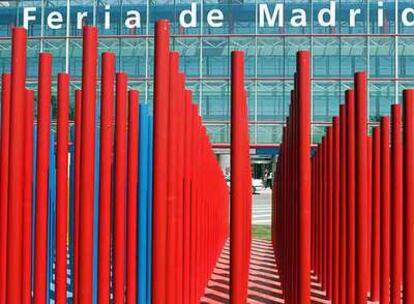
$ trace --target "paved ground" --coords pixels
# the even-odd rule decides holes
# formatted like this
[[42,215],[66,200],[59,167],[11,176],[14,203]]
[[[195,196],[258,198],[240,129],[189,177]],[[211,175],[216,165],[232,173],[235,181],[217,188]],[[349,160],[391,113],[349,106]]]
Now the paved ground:
[[270,189],[265,189],[267,190],[263,190],[259,193],[253,195],[252,217],[252,221],[253,225],[270,225],[271,223],[271,198],[272,194]]
[[[261,304],[284,303],[283,288],[281,284],[277,266],[272,247],[271,242],[267,241],[252,240],[252,250],[249,277],[248,296],[248,304]],[[227,244],[224,249],[205,291],[205,296],[201,299],[200,303],[205,304],[224,304],[229,303],[229,249]],[[325,299],[325,295],[314,277],[312,277],[312,295],[311,299],[313,304],[327,304],[331,302]]]

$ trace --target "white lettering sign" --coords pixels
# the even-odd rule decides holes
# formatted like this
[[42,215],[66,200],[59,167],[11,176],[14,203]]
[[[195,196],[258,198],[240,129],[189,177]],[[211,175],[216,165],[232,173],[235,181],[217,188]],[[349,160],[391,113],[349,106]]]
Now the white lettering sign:
[[[310,16],[310,6],[304,7],[304,2],[298,3],[298,7],[294,7],[295,1],[292,0],[290,11],[286,11],[287,8],[281,0],[275,0],[275,3],[262,3],[252,6],[252,16],[251,20],[255,20],[255,13],[257,16],[257,20],[259,28],[273,28],[277,27],[281,28],[288,25],[295,28],[309,26]],[[211,9],[206,5],[202,11],[199,3],[193,2],[178,12],[178,21],[180,26],[185,29],[200,26],[200,18],[205,18],[205,27],[219,28],[224,26],[226,16],[218,5]],[[315,11],[316,21],[321,27],[336,27],[337,23],[337,0],[330,0],[328,5],[323,5]],[[45,16],[45,25],[52,30],[57,30],[61,29],[65,23],[63,11],[55,10],[53,11],[48,11]],[[141,14],[147,14],[136,9],[126,11],[122,17],[124,26],[129,29],[141,28]],[[25,28],[29,28],[32,24],[41,22],[37,7],[24,7],[22,11],[22,24]],[[341,14],[349,14],[349,27],[356,27],[358,21],[362,21],[362,15],[367,15],[366,10],[366,5],[362,3],[360,7],[356,6]],[[414,27],[414,2],[410,8],[410,6],[403,8],[399,16],[402,26],[409,27]],[[379,0],[376,4],[376,14],[369,14],[370,18],[376,18],[376,23],[378,27],[384,27],[384,21],[392,17],[387,18],[383,0]],[[76,25],[76,29],[80,29],[93,18],[88,16],[88,11],[77,11],[76,16],[73,21]],[[105,5],[103,13],[103,30],[109,30],[111,27],[111,12],[114,6]],[[290,20],[285,20],[285,16],[289,16]],[[234,14],[232,18],[238,18]],[[237,21],[237,19],[232,19],[232,21]]]

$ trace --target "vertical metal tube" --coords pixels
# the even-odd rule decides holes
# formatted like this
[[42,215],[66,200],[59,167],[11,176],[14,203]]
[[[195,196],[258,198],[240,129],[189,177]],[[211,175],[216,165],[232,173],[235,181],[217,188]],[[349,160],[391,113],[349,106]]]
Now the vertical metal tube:
[[183,303],[183,244],[183,190],[184,182],[183,184],[184,176],[184,135],[184,126],[186,118],[185,116],[185,107],[186,103],[185,96],[185,75],[179,72],[177,86],[178,84],[178,95],[177,114],[176,118],[177,122],[177,177],[176,175],[177,180],[176,184],[177,188],[176,221],[177,225],[176,230],[176,256],[175,271],[176,291],[176,303]]
[[125,228],[126,220],[126,182],[127,172],[126,167],[127,127],[127,75],[124,73],[116,73],[116,96],[115,141],[115,164],[114,197],[115,201],[114,206],[113,255],[113,285],[114,303],[124,303],[125,273],[125,249],[126,233]]
[[327,238],[327,270],[326,289],[328,298],[332,298],[333,276],[332,277],[333,271],[333,221],[333,170],[334,172],[333,163],[333,129],[331,125],[327,131],[326,138],[327,136],[327,153],[328,151],[327,166],[328,176],[327,183]]
[[391,180],[393,184],[391,191],[391,202],[392,206],[391,211],[391,279],[391,304],[399,304],[401,300],[402,277],[403,271],[403,166],[402,159],[403,153],[402,149],[401,122],[401,105],[395,103],[392,107],[392,130],[391,163]]
[[243,203],[244,199],[243,197],[244,189],[249,186],[244,184],[243,168],[244,156],[242,136],[243,124],[247,122],[247,117],[244,117],[240,111],[243,101],[244,79],[244,53],[239,51],[234,51],[231,56],[232,60],[231,97],[231,188],[231,204],[230,227],[230,302],[235,304],[247,302],[247,286],[247,278],[243,275],[246,262],[243,257],[244,246],[245,246],[243,239],[244,231],[243,222],[244,212]]
[[111,267],[111,227],[112,177],[113,155],[114,94],[115,62],[115,57],[113,53],[102,53],[102,71],[101,94],[100,137],[100,162],[99,166],[100,170],[99,185],[99,233],[98,266],[98,302],[104,304],[110,304],[110,289]]
[[52,56],[48,53],[41,53],[39,59],[38,99],[37,154],[36,177],[36,188],[35,233],[34,288],[34,304],[41,304],[46,302],[47,284],[47,251],[48,237],[47,233],[48,229],[48,193],[49,163],[50,129],[51,110]]
[[356,226],[356,280],[355,278],[356,293],[355,304],[365,304],[367,300],[368,284],[368,275],[367,271],[368,253],[368,235],[367,212],[368,202],[367,171],[367,77],[365,72],[359,72],[355,74],[355,144],[356,160],[355,164],[356,172],[356,197],[355,204]]
[[192,95],[192,91],[186,90],[185,95],[185,123],[186,121],[184,140],[185,138],[184,149],[184,179],[183,216],[184,229],[183,232],[183,258],[184,262],[183,269],[183,304],[190,304],[190,287],[191,283],[190,268],[190,250],[191,220],[190,218],[191,214],[190,210],[191,194],[191,166],[192,162],[191,157],[191,138],[193,119],[191,111]]
[[[135,90],[129,91],[128,100],[129,104],[128,109],[128,156],[127,179],[127,248],[126,263],[127,267],[126,272],[126,304],[137,304],[137,265],[138,257],[137,252],[138,204],[138,174],[139,142],[139,93]],[[143,269],[139,269],[139,271],[143,271]]]
[[177,284],[175,276],[176,272],[177,254],[177,242],[176,238],[177,230],[177,206],[178,202],[177,193],[178,178],[177,174],[178,170],[177,166],[178,154],[177,146],[178,140],[178,135],[177,131],[178,123],[178,105],[180,101],[178,99],[178,90],[179,56],[178,52],[171,52],[169,59],[170,66],[169,67],[170,80],[169,85],[169,92],[168,135],[168,159],[167,182],[167,238],[166,242],[168,255],[166,261],[166,296],[169,303],[175,303],[176,299],[176,284]]
[[9,162],[10,127],[10,116],[11,74],[2,74],[2,81],[1,106],[1,128],[0,161],[0,304],[6,304],[6,288],[7,250],[7,228],[8,196],[8,184]]
[[68,185],[68,161],[69,129],[69,83],[70,79],[68,74],[60,73],[58,76],[58,103],[57,126],[57,176],[56,205],[56,258],[55,277],[56,293],[55,300],[57,304],[66,303],[67,283],[66,284],[67,268],[67,235]]
[[391,260],[390,251],[390,208],[391,190],[390,183],[391,181],[390,176],[391,172],[390,163],[390,121],[389,117],[382,117],[381,122],[381,197],[381,228],[380,232],[381,236],[381,252],[380,257],[381,261],[380,274],[380,299],[381,303],[389,303],[390,289],[390,258]]
[[9,182],[8,189],[9,193],[8,200],[8,218],[7,261],[7,272],[6,303],[21,303],[22,266],[22,223],[23,191],[20,190],[23,183],[23,170],[24,132],[24,122],[21,118],[25,116],[26,91],[25,87],[26,75],[26,47],[27,33],[25,29],[15,27],[12,32],[11,89],[10,128]]
[[151,219],[148,215],[150,211],[149,199],[151,190],[150,186],[148,169],[152,167],[149,154],[150,150],[150,122],[147,105],[140,104],[139,123],[139,194],[138,229],[138,270],[138,304],[145,304],[149,302],[150,296],[148,289],[150,283],[148,279],[150,262],[149,264],[149,250],[151,246],[148,236],[150,229],[149,227]]
[[93,278],[93,233],[94,211],[94,195],[95,167],[95,156],[93,152],[95,148],[96,110],[96,78],[97,56],[97,30],[95,27],[85,26],[83,32],[83,54],[82,77],[82,126],[81,149],[81,161],[80,176],[81,182],[80,186],[79,247],[79,279],[78,283],[79,303],[85,304],[92,302]]
[[340,147],[340,124],[339,117],[334,117],[333,120],[333,239],[333,264],[332,273],[333,271],[332,280],[332,297],[334,304],[339,302],[339,257],[340,256],[339,252],[340,230],[339,232],[340,214]]
[[414,90],[406,90],[403,92],[404,108],[404,134],[403,138],[404,148],[404,156],[403,160],[404,166],[404,245],[404,280],[403,284],[404,288],[404,303],[414,303],[414,259],[412,258],[414,255],[414,217],[412,216],[414,213]]
[[346,208],[347,204],[347,155],[346,151],[347,145],[347,130],[346,125],[347,113],[345,104],[340,105],[340,177],[340,205],[339,209],[340,215],[339,224],[340,222],[339,235],[339,303],[343,304],[347,303],[347,291],[346,279],[347,267],[347,256],[346,252],[347,232],[347,225],[346,220],[347,212]]
[[32,278],[32,213],[33,167],[33,134],[34,112],[34,92],[30,90],[26,90],[26,96],[24,124],[24,140],[25,144],[24,153],[24,175],[23,224],[23,236],[22,277],[22,304],[30,304],[32,296],[31,288]]
[[152,298],[153,304],[162,304],[166,303],[166,284],[165,277],[166,255],[167,257],[166,247],[167,195],[167,174],[166,170],[167,166],[168,123],[169,73],[169,24],[167,20],[160,20],[155,24],[154,69],[154,142],[153,175],[153,224],[152,243],[153,247],[152,254]]
[[74,304],[78,304],[79,262],[79,247],[80,209],[80,178],[81,174],[80,170],[81,164],[81,124],[82,120],[81,116],[82,104],[82,95],[81,90],[76,90],[75,93],[75,146],[74,150],[75,156],[74,185],[74,221],[73,252],[74,256],[73,261],[73,300]]
[[299,262],[298,266],[299,272],[299,297],[298,301],[303,304],[310,303],[310,237],[310,215],[311,211],[310,200],[310,187],[311,183],[310,176],[310,158],[311,136],[311,127],[310,123],[311,119],[310,115],[311,111],[310,103],[311,89],[310,70],[311,62],[310,53],[302,51],[298,53],[297,57],[298,75],[298,100],[299,114],[298,121],[299,135],[298,146],[299,157],[298,162],[299,170],[298,175],[299,181],[299,246],[298,250],[299,254]]
[[372,169],[373,167],[372,176],[372,235],[371,250],[372,254],[371,263],[371,301],[379,301],[380,297],[380,251],[381,209],[381,138],[381,133],[379,127],[375,127],[373,130],[373,144],[372,148],[373,152],[372,159]]
[[367,175],[368,175],[367,181],[368,193],[368,208],[367,212],[368,232],[368,243],[369,245],[367,266],[368,278],[369,278],[367,282],[368,289],[370,292],[371,280],[371,275],[370,277],[371,269],[371,264],[372,234],[372,145],[373,139],[372,141],[372,136],[367,136],[367,163],[368,171]]
[[346,90],[346,106],[347,114],[346,118],[347,132],[347,206],[347,255],[348,259],[347,274],[347,299],[348,303],[355,303],[355,225],[355,189],[356,185],[355,176],[355,96],[353,90]]

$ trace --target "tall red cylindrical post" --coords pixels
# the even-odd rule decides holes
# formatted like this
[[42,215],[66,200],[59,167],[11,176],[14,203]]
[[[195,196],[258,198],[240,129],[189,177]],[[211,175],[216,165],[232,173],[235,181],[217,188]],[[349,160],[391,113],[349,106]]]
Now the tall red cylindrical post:
[[391,304],[401,304],[401,294],[403,267],[403,254],[402,250],[403,242],[403,169],[402,155],[401,112],[401,105],[395,104],[391,106],[392,119],[391,138],[391,180],[393,184],[391,191],[391,275]]
[[403,166],[402,157],[403,159],[401,128],[402,127],[401,120],[402,116],[401,105],[395,103],[392,107],[392,129],[391,162],[391,180],[393,184],[391,191],[391,202],[392,206],[391,211],[391,258],[391,304],[400,304],[401,300],[402,279],[403,273]]
[[154,304],[163,304],[167,302],[166,295],[165,267],[167,254],[166,250],[167,194],[167,155],[168,131],[169,69],[169,24],[167,20],[161,20],[156,23],[155,29],[154,64],[154,134],[153,185],[153,209],[152,258],[152,300]]
[[184,157],[184,199],[183,197],[184,209],[183,219],[184,224],[183,239],[183,258],[184,262],[183,271],[183,304],[190,304],[190,287],[191,283],[190,268],[190,253],[191,217],[190,207],[191,189],[192,160],[191,141],[193,118],[191,111],[192,95],[192,91],[186,90],[185,95],[185,112],[184,114],[186,122],[184,140],[185,140]]
[[355,299],[355,304],[365,304],[367,300],[368,286],[368,274],[367,270],[368,256],[368,225],[367,221],[368,199],[367,172],[368,174],[367,159],[367,77],[365,72],[359,72],[355,74],[355,146],[356,160],[355,164],[356,172],[355,178],[356,188],[355,205],[356,227],[356,256],[355,263],[356,269],[355,273],[356,275],[355,284],[356,288]]
[[347,115],[345,103],[340,106],[340,221],[339,219],[340,224],[339,247],[339,303],[343,304],[347,303],[347,293],[346,291],[347,287],[346,283],[347,263],[347,256],[346,252],[347,244],[347,224],[346,220],[347,212],[346,205],[347,207],[347,154],[346,150],[347,146],[347,132],[346,123]]
[[99,223],[98,268],[98,302],[104,304],[110,304],[110,289],[111,267],[111,222],[112,180],[113,150],[113,135],[114,113],[114,89],[115,67],[115,57],[113,53],[102,53],[102,70],[101,93],[101,114],[100,118],[101,122],[100,131],[100,161],[99,192]]
[[176,220],[177,224],[176,233],[176,239],[177,243],[176,254],[177,257],[175,267],[176,293],[176,303],[183,303],[183,262],[184,264],[183,255],[183,200],[184,158],[184,131],[184,126],[186,118],[184,115],[185,113],[185,106],[186,102],[185,95],[185,75],[179,72],[177,86],[178,84],[178,97],[177,114],[176,119],[178,123],[177,126],[178,137],[177,148],[177,189]]
[[404,183],[403,187],[404,191],[404,268],[404,280],[403,284],[404,294],[404,303],[414,303],[414,259],[412,258],[414,255],[414,217],[412,216],[414,213],[414,90],[406,90],[403,92],[404,104],[404,134],[403,138],[404,148],[403,156],[404,170]]
[[137,252],[137,243],[138,239],[137,234],[138,208],[138,171],[139,149],[139,92],[135,90],[129,91],[128,100],[129,104],[128,109],[128,145],[127,190],[127,246],[126,265],[128,265],[126,271],[126,304],[135,304],[137,301],[137,261],[138,257]]
[[247,286],[247,279],[243,275],[246,262],[243,257],[244,245],[243,234],[244,236],[244,229],[243,225],[244,219],[243,193],[246,186],[243,182],[244,178],[243,161],[244,163],[242,135],[243,123],[247,123],[246,119],[242,116],[240,111],[243,101],[244,79],[244,53],[239,51],[233,51],[231,58],[232,62],[231,67],[231,128],[231,204],[230,227],[230,302],[235,304],[247,302],[247,292],[245,293]]
[[355,303],[355,237],[355,189],[356,185],[355,178],[355,95],[353,90],[346,90],[346,108],[347,114],[346,118],[347,132],[347,206],[347,282],[347,299],[348,303]]
[[179,56],[178,52],[171,52],[169,62],[170,63],[169,70],[170,83],[169,84],[169,98],[168,137],[168,160],[169,162],[167,174],[167,241],[166,239],[168,256],[166,263],[166,295],[168,302],[174,304],[176,300],[177,283],[175,278],[176,270],[175,268],[177,260],[177,242],[176,238],[177,230],[177,201],[178,203],[177,192],[178,179],[177,172],[178,169],[177,164],[177,145],[179,136],[177,131],[178,121],[177,117],[178,113],[178,104],[180,101],[178,100],[179,88],[178,82],[179,64]]
[[[32,253],[32,202],[33,180],[33,134],[34,112],[34,92],[30,90],[26,90],[25,116],[24,121],[24,140],[25,144],[24,155],[24,175],[23,224],[23,253]],[[30,304],[32,296],[32,254],[23,254],[22,261],[22,304]]]
[[340,122],[339,117],[334,117],[333,120],[333,188],[333,255],[333,260],[332,297],[334,303],[339,303],[339,260],[340,232],[339,228],[340,218],[340,154]]
[[298,250],[299,254],[299,262],[298,266],[299,272],[299,279],[298,283],[299,293],[299,302],[303,304],[310,303],[310,274],[311,270],[310,259],[310,216],[311,212],[310,199],[311,193],[310,166],[311,132],[311,105],[310,101],[311,95],[311,87],[310,72],[311,58],[309,52],[302,51],[298,53],[297,57],[298,77],[298,126],[299,130],[298,149],[299,157],[298,162],[299,194],[299,246]]
[[6,304],[6,280],[7,258],[7,229],[8,195],[8,184],[9,162],[10,125],[10,98],[11,92],[10,88],[11,84],[11,74],[3,74],[2,77],[1,108],[1,133],[0,156],[0,304]]
[[370,299],[373,301],[379,301],[380,297],[380,247],[381,213],[381,133],[379,127],[375,127],[373,130],[373,140],[372,149],[373,153],[372,158],[372,224],[371,250],[372,254],[371,261],[371,295]]
[[80,188],[80,207],[79,248],[79,272],[78,291],[79,303],[86,304],[92,302],[92,298],[93,284],[92,280],[93,276],[93,232],[94,210],[94,201],[95,195],[94,191],[95,171],[95,141],[96,119],[96,100],[97,36],[97,28],[85,25],[83,32],[83,53],[82,76],[82,127],[81,150],[81,160],[80,177],[81,181]]
[[368,289],[370,288],[371,284],[370,279],[371,281],[371,275],[370,277],[371,269],[371,253],[372,245],[371,247],[372,241],[372,145],[373,139],[372,141],[372,136],[368,136],[367,139],[367,163],[368,171],[367,175],[368,175],[367,181],[368,193],[368,208],[367,212],[368,232],[368,249],[369,247],[368,256],[367,266],[368,278],[369,278],[367,283]]
[[390,178],[391,173],[390,162],[390,121],[389,117],[382,117],[381,122],[381,197],[381,228],[380,232],[381,238],[381,249],[380,258],[381,262],[380,273],[380,303],[389,303],[390,289],[390,258],[391,260],[390,251],[390,214],[391,204],[390,206],[391,192]]
[[9,177],[8,194],[8,230],[7,247],[7,272],[6,303],[21,303],[22,265],[22,228],[23,194],[21,190],[23,183],[23,170],[24,136],[24,122],[21,118],[25,116],[25,105],[26,91],[25,87],[26,75],[26,49],[27,33],[25,29],[15,27],[12,32],[11,85],[10,131]]
[[74,182],[74,219],[73,252],[74,256],[73,263],[74,272],[73,275],[73,300],[74,304],[78,304],[78,297],[79,257],[79,230],[80,222],[79,218],[80,214],[80,177],[81,155],[81,119],[82,101],[82,97],[81,90],[75,90],[75,140],[74,155],[75,159]]
[[326,260],[327,266],[326,289],[327,294],[328,298],[332,298],[332,293],[333,279],[332,275],[333,263],[333,207],[333,145],[333,129],[330,125],[327,130],[326,134],[327,142],[327,154],[328,152],[327,161],[327,172],[328,170],[327,179],[327,198],[326,202],[327,216],[327,255]]
[[34,304],[41,304],[46,302],[47,290],[47,269],[48,219],[48,193],[49,163],[50,135],[51,106],[52,66],[52,56],[48,53],[41,53],[39,59],[38,99],[38,107],[37,145],[36,185],[35,236],[34,274]]
[[68,216],[67,212],[68,208],[68,156],[69,134],[69,93],[70,79],[68,74],[60,73],[58,76],[58,103],[57,126],[57,173],[56,178],[57,182],[56,201],[56,269],[55,277],[56,291],[55,303],[66,303],[67,283],[66,284],[67,268],[67,222]]
[[114,209],[114,228],[113,263],[113,283],[114,303],[124,303],[125,273],[125,249],[126,233],[125,229],[126,219],[126,161],[127,154],[126,152],[127,128],[127,74],[123,73],[117,73],[116,78],[116,98],[115,153],[115,165],[114,196],[115,200]]

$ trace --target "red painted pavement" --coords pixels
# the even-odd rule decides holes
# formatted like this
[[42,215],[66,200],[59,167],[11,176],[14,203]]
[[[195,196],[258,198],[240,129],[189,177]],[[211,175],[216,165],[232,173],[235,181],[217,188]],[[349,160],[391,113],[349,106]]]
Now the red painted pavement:
[[[257,240],[252,240],[252,247],[248,291],[248,303],[255,304],[285,303],[283,296],[283,287],[281,286],[278,268],[272,247],[271,241]],[[227,243],[218,261],[215,269],[206,288],[204,296],[199,303],[208,304],[214,304],[229,303],[229,247]],[[321,290],[320,284],[318,283],[316,278],[312,275],[311,290],[311,295],[312,303],[330,303],[325,296],[325,292]]]

